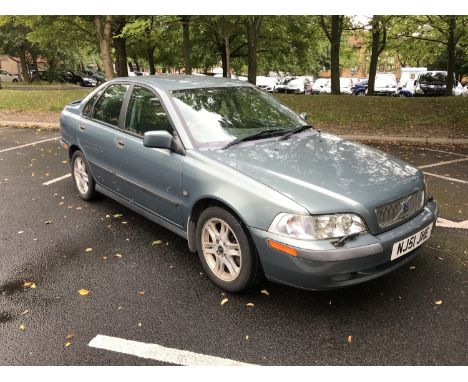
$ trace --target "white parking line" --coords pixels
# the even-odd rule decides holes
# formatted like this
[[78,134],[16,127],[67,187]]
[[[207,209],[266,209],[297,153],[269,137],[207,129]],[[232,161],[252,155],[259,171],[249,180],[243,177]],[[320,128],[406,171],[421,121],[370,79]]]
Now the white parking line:
[[461,158],[463,159],[458,159],[447,161],[439,162],[432,164],[421,166],[419,166],[419,169],[421,169],[433,167],[439,166],[456,163],[466,161],[468,161],[468,158]]
[[435,224],[439,227],[453,228],[462,229],[468,229],[468,220],[467,220],[460,222],[454,222],[447,219],[441,218],[439,217],[437,220],[437,224]]
[[445,180],[457,182],[465,184],[468,184],[468,181],[457,179],[449,177],[443,176],[436,174],[426,172],[422,172],[426,175],[427,175],[440,178]]
[[255,366],[255,365],[207,355],[165,347],[155,344],[133,341],[120,338],[102,335],[98,335],[89,342],[88,346],[95,348],[102,349],[125,354],[133,355],[141,358],[150,359],[162,362],[185,366]]
[[62,176],[51,180],[43,183],[42,185],[46,186],[62,180],[67,178],[71,177],[71,173],[69,173],[67,174]]
[[59,139],[61,137],[54,137],[56,138],[52,138],[34,142],[22,145],[0,150],[0,153],[18,149],[30,146],[34,146],[34,145],[50,141]]
[[460,156],[467,158],[468,158],[468,155],[466,155],[458,153],[447,151],[435,149],[419,147],[419,149],[430,151],[453,155]]

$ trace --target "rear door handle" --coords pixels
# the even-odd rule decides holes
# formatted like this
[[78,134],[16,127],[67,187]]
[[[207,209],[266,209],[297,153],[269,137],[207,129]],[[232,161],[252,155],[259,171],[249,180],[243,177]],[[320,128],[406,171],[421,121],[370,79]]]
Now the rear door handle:
[[80,125],[79,128],[82,132],[83,131],[86,129],[84,125]]
[[117,146],[120,147],[124,147],[125,144],[123,139],[119,138],[116,141]]

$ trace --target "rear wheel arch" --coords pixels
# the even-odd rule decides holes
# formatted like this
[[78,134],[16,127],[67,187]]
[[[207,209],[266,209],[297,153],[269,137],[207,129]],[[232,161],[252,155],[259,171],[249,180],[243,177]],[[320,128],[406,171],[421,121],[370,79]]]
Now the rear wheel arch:
[[68,151],[69,157],[70,160],[72,158],[74,153],[78,150],[82,150],[76,145],[71,145],[69,148],[69,153]]

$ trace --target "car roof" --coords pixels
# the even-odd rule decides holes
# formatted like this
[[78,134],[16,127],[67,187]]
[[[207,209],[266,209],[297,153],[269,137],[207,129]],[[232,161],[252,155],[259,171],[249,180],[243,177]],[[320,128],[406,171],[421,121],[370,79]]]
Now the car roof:
[[120,77],[111,81],[120,81],[124,80],[133,83],[148,85],[168,92],[176,90],[204,88],[248,86],[254,86],[246,82],[238,80],[219,77],[188,75],[147,75],[149,76],[127,77]]

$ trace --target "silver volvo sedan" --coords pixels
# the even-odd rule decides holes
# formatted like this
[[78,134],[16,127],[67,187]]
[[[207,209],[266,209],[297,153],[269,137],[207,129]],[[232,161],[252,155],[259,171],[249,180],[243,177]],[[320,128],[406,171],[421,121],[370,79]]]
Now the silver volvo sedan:
[[90,201],[98,191],[186,239],[190,250],[198,254],[204,269],[214,283],[227,291],[238,292],[251,287],[265,276],[269,280],[305,289],[320,290],[356,284],[381,276],[399,267],[417,255],[417,248],[430,237],[438,213],[437,202],[427,193],[422,172],[408,163],[369,147],[320,132],[307,123],[305,115],[297,115],[270,95],[245,82],[198,76],[149,76],[115,79],[100,86],[85,99],[66,106],[61,115],[61,144],[69,153],[72,176],[80,197]]

